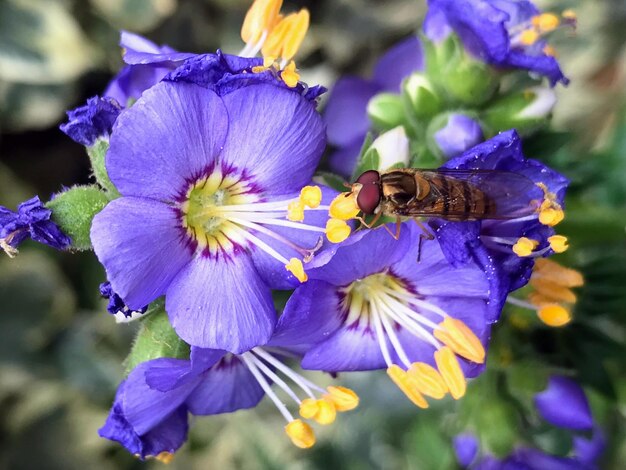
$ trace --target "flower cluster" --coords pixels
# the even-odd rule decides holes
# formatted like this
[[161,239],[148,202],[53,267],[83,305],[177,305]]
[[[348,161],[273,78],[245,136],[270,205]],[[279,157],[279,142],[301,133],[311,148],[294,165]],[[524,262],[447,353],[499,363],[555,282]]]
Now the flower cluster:
[[[595,426],[588,401],[581,386],[569,377],[553,376],[549,378],[547,389],[535,395],[534,401],[537,413],[546,422],[555,427],[561,428],[571,434],[571,449],[568,455],[554,455],[538,448],[526,445],[517,448],[504,458],[499,458],[480,451],[480,442],[475,435],[468,433],[459,434],[454,439],[454,448],[459,465],[463,468],[472,469],[495,469],[522,468],[531,470],[551,468],[560,469],[581,469],[596,468],[597,461],[602,453],[606,444],[602,431]],[[591,433],[590,437],[584,433]]]
[[[118,442],[139,457],[169,461],[187,438],[190,417],[227,413],[255,407],[266,395],[285,419],[285,432],[295,445],[305,449],[316,443],[312,424],[329,425],[342,413],[358,407],[357,393],[341,385],[320,386],[297,368],[331,373],[385,369],[390,380],[416,407],[427,408],[432,400],[464,397],[470,380],[485,371],[491,334],[506,302],[534,310],[545,324],[559,327],[569,322],[576,298],[571,289],[582,284],[582,276],[545,258],[567,249],[567,239],[553,228],[563,219],[567,179],[543,163],[523,156],[521,135],[508,124],[520,124],[522,133],[545,122],[554,102],[550,88],[535,84],[531,90],[500,87],[501,75],[531,72],[533,79],[567,83],[545,38],[562,24],[574,24],[573,14],[541,14],[529,1],[431,0],[421,39],[410,37],[380,59],[371,80],[344,78],[337,82],[322,119],[316,101],[326,88],[303,83],[294,60],[309,26],[308,10],[282,15],[280,0],[255,0],[242,23],[241,36],[245,44],[239,53],[185,54],[124,31],[121,37],[125,65],[103,93],[69,113],[60,130],[88,149],[97,186],[69,188],[44,207],[37,197],[19,206],[17,214],[0,207],[0,246],[11,255],[26,236],[57,248],[80,247],[63,232],[85,238],[107,273],[100,291],[118,321],[158,319],[159,333],[168,336],[169,353],[152,348],[149,336],[136,342],[128,361],[132,369],[119,387],[101,436]],[[339,149],[328,160],[332,171],[357,178],[344,193],[316,176],[327,141]],[[537,398],[537,409],[553,423],[552,388],[567,379],[554,379],[556,385]],[[475,460],[477,452],[458,440],[463,466]],[[534,289],[525,300],[511,293],[529,284]],[[277,308],[277,290],[290,292],[284,308]],[[297,406],[298,418],[282,397]]]

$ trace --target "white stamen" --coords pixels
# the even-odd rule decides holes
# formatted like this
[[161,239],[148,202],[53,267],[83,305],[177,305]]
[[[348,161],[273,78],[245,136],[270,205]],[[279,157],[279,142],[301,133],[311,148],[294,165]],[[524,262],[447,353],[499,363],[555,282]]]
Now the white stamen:
[[323,389],[314,384],[291,369],[283,363],[262,349],[260,348],[256,348],[251,351],[259,356],[282,372],[301,388],[306,394],[312,398],[316,398],[311,389],[312,387],[322,393],[326,393]]
[[376,315],[380,315],[379,317],[382,323],[383,327],[386,332],[388,338],[393,346],[395,351],[400,359],[404,364],[407,368],[411,366],[411,363],[394,330],[394,326],[390,322],[387,315],[382,314],[378,309],[381,305],[380,300],[377,296],[372,299],[375,312]]
[[283,380],[268,367],[259,359],[253,356],[249,356],[255,361],[255,365],[271,380],[299,405],[301,401],[295,393],[287,384],[284,380]]
[[256,366],[253,360],[251,360],[249,356],[253,356],[248,352],[247,352],[239,356],[240,358],[246,365],[252,374],[266,394],[274,403],[285,419],[289,422],[294,421],[293,417],[285,405],[277,396]]

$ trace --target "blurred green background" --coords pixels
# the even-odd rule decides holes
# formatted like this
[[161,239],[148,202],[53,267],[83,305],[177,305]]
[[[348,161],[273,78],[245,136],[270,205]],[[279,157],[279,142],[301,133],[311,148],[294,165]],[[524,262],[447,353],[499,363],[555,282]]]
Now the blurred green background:
[[[555,43],[563,68],[573,81],[568,88],[559,87],[553,128],[527,141],[527,155],[542,159],[572,178],[566,221],[561,231],[570,237],[572,249],[560,260],[583,271],[588,282],[580,291],[575,323],[559,332],[538,328],[519,332],[504,320],[498,327],[492,360],[494,373],[507,369],[522,371],[535,359],[576,370],[592,399],[595,415],[611,440],[602,468],[623,468],[626,457],[624,413],[626,406],[625,350],[626,302],[626,60],[626,3],[622,0],[538,1],[541,6],[559,11],[573,7],[580,17],[577,35],[560,35]],[[70,256],[26,242],[16,260],[0,255],[0,469],[154,468],[163,464],[137,461],[120,447],[98,437],[97,430],[102,424],[124,370],[121,364],[128,351],[136,326],[114,324],[97,292],[105,275],[90,252]],[[241,47],[239,28],[249,0],[0,0],[0,203],[10,208],[36,193],[45,200],[60,187],[89,182],[89,168],[84,149],[57,130],[66,110],[101,92],[122,63],[118,42],[120,28],[136,32],[182,51],[199,52],[221,49],[235,54]],[[412,407],[380,372],[342,377],[362,395],[360,411],[343,415],[333,427],[318,431],[318,446],[306,452],[294,448],[282,434],[282,417],[266,402],[255,410],[195,420],[189,442],[169,466],[175,469],[285,468],[294,469],[335,468],[432,469],[455,468],[449,437],[460,430],[456,404],[446,400],[423,412]],[[297,61],[305,81],[330,86],[341,73],[367,74],[376,58],[389,46],[417,29],[425,12],[424,0],[313,0],[285,2],[287,12],[306,6],[311,12],[312,26]],[[518,426],[518,421],[498,418],[484,408],[483,425],[504,433],[503,425]],[[470,387],[475,396],[490,376],[485,376]],[[513,355],[513,366],[497,359],[504,354]]]

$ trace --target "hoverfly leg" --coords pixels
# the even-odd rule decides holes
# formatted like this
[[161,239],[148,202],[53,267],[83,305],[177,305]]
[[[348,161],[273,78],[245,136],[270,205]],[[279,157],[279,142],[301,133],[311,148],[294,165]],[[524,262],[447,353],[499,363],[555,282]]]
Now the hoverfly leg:
[[419,263],[421,259],[421,250],[424,239],[431,240],[435,239],[435,237],[426,227],[421,221],[414,217],[413,220],[418,226],[422,231],[421,235],[420,233],[418,245],[418,250],[416,262]]
[[382,215],[382,212],[378,212],[369,224],[365,221],[364,217],[359,216],[355,218],[360,222],[360,223],[363,228],[363,226],[369,229],[373,227],[378,221]]
[[400,239],[399,238],[401,225],[401,220],[400,216],[396,216],[396,226],[395,233],[392,232],[387,226],[388,225],[383,225],[383,226],[388,233],[396,240]]

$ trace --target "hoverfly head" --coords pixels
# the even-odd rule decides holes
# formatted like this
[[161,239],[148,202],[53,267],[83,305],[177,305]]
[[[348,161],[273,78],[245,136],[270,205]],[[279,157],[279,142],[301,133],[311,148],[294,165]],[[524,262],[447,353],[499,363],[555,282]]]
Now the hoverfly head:
[[373,214],[378,206],[381,198],[380,179],[380,172],[373,170],[368,170],[360,175],[352,186],[352,193],[356,198],[357,207],[365,214]]

